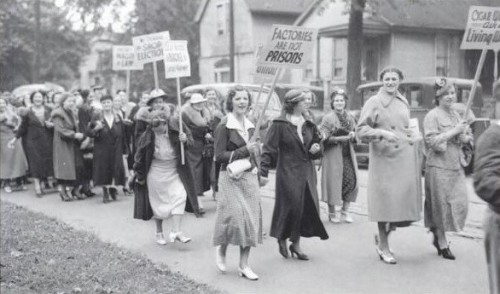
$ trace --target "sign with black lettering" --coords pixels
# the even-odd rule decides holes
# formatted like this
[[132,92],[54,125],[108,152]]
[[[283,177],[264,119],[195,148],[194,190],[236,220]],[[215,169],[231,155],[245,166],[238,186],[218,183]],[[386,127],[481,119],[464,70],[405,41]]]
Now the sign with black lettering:
[[164,52],[165,76],[166,78],[185,77],[191,75],[190,68],[190,60],[188,51],[187,46],[187,41],[183,40],[177,41],[169,41],[165,43]]
[[133,46],[112,46],[112,68],[114,71],[125,70],[141,70],[143,67],[135,62],[135,54]]
[[263,44],[259,44],[257,47],[255,55],[255,59],[257,62],[253,73],[254,77],[254,82],[257,83],[268,83],[272,81],[277,72],[278,69],[279,68],[273,65],[260,65],[258,64],[258,60],[259,60],[263,50]]
[[165,31],[163,32],[156,33],[145,35],[137,36],[132,38],[133,45],[135,53],[136,61],[137,63],[142,65],[148,63],[163,60],[164,55],[163,50],[165,42],[170,40],[169,32]]
[[500,50],[500,7],[470,6],[467,24],[460,49],[485,49]]
[[313,47],[317,40],[317,29],[292,26],[280,25],[273,25],[270,39],[261,52],[258,62],[258,70],[259,66],[272,65],[279,67],[292,68],[306,68],[308,63],[312,60]]

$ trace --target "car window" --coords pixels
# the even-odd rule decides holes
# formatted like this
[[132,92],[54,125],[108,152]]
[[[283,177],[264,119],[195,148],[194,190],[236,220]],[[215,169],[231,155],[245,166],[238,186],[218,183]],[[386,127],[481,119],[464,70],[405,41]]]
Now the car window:
[[412,108],[422,108],[423,106],[423,95],[422,86],[413,85],[408,87],[408,90],[405,96],[407,98],[408,102]]
[[[258,90],[250,90],[252,96],[253,102],[257,104],[259,106],[263,107],[266,101],[269,92],[264,90],[261,95],[258,102],[256,100],[258,97]],[[269,102],[268,109],[276,111],[280,111],[281,110],[279,100],[279,98],[276,93],[273,93]]]

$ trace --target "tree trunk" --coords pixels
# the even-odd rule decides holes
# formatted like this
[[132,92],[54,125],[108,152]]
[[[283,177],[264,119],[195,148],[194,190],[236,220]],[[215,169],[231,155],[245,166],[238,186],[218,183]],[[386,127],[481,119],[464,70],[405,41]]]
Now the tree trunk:
[[348,46],[347,69],[347,76],[346,85],[348,96],[350,99],[350,109],[359,109],[361,106],[361,95],[355,89],[360,85],[361,81],[362,45],[363,47],[363,12],[365,8],[366,0],[351,0],[348,34]]

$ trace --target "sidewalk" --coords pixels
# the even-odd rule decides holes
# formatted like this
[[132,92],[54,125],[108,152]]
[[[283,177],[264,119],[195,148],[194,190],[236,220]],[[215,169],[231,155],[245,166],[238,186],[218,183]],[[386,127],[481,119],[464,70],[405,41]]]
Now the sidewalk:
[[[253,269],[261,278],[256,282],[248,281],[237,276],[239,249],[233,246],[229,248],[227,257],[228,273],[223,275],[217,271],[214,262],[214,249],[211,243],[215,214],[215,202],[209,197],[202,197],[207,211],[206,217],[199,219],[188,213],[184,219],[184,232],[194,240],[186,245],[177,243],[160,246],[155,243],[155,226],[153,221],[146,222],[132,219],[134,197],[120,196],[117,202],[104,205],[99,196],[82,201],[63,203],[56,194],[47,195],[40,199],[35,198],[32,190],[8,194],[2,191],[0,195],[1,201],[8,201],[34,211],[46,214],[79,229],[92,232],[104,241],[116,244],[127,249],[144,254],[154,262],[167,264],[172,271],[178,271],[193,279],[232,293],[487,293],[486,268],[482,240],[450,236],[451,248],[457,257],[456,261],[445,260],[437,255],[431,244],[431,236],[420,225],[398,230],[392,237],[391,244],[398,260],[398,265],[387,265],[381,262],[375,252],[373,237],[376,227],[363,216],[363,201],[359,202],[354,223],[337,225],[328,223],[322,213],[330,239],[324,242],[316,238],[302,240],[303,250],[311,257],[310,261],[299,261],[295,259],[285,259],[279,255],[276,240],[270,237],[264,238],[264,244],[252,250],[250,260]],[[269,230],[274,200],[269,192],[264,192],[262,200],[265,232]],[[164,231],[168,232],[170,224],[166,223]]]

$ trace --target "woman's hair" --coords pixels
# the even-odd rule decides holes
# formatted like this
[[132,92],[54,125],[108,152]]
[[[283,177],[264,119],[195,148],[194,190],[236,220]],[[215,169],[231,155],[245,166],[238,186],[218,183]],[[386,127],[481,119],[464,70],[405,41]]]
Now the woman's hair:
[[403,80],[404,78],[404,76],[401,70],[395,67],[386,67],[381,71],[379,76],[379,80],[382,81],[385,74],[390,72],[394,72],[398,74],[400,80]]
[[441,97],[445,95],[450,89],[455,87],[454,83],[448,79],[444,77],[437,79],[434,86],[435,94],[434,104],[439,107],[439,102]]
[[169,118],[171,114],[171,111],[169,106],[162,106],[162,108],[155,110],[151,111],[148,116],[149,121],[151,122],[155,120],[162,120],[168,122]]
[[59,101],[59,106],[62,108],[64,104],[64,102],[69,98],[74,96],[71,93],[67,92],[61,92],[63,93],[58,92],[61,94],[61,97]]
[[250,92],[245,87],[238,85],[236,85],[229,91],[228,96],[226,102],[226,109],[228,112],[232,112],[233,110],[233,101],[232,101],[235,96],[237,92],[243,91],[246,93],[249,100],[248,109],[252,104],[252,97]]
[[350,99],[348,97],[346,91],[340,88],[335,88],[330,95],[330,103],[331,109],[334,109],[334,98],[339,95],[343,97],[346,103],[348,102],[346,101]]
[[88,89],[80,89],[79,92],[83,100],[86,102],[90,93]]
[[33,103],[34,96],[38,93],[40,93],[42,96],[43,100],[42,104],[46,103],[45,102],[46,97],[44,96],[46,96],[44,92],[40,91],[36,90],[38,91],[33,91],[35,92],[31,93],[30,98],[29,98],[31,103]]
[[283,111],[287,114],[291,114],[298,103],[304,100],[305,100],[305,94],[306,94],[303,90],[299,89],[294,89],[290,90],[285,94],[283,106]]
[[101,102],[106,100],[110,100],[112,101],[114,100],[112,96],[108,94],[104,95],[100,98],[100,100]]

